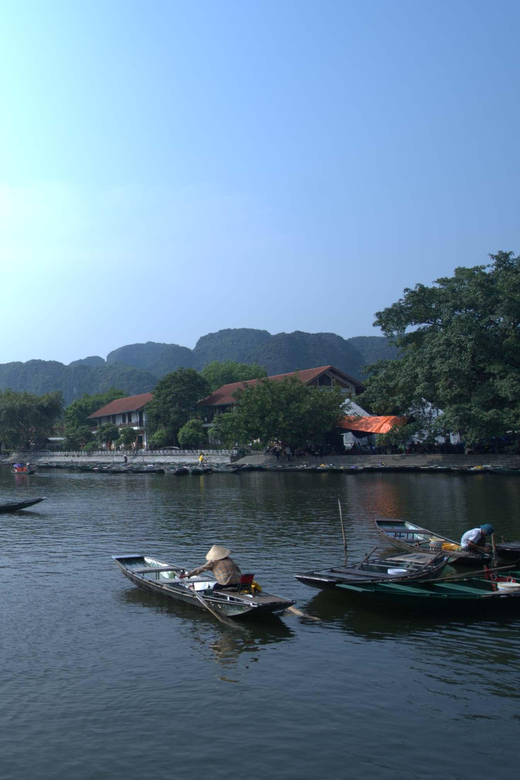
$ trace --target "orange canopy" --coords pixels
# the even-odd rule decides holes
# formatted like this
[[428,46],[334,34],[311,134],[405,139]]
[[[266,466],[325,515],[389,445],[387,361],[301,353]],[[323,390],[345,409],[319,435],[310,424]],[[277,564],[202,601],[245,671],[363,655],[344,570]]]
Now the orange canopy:
[[405,418],[397,416],[367,416],[363,417],[345,416],[340,423],[338,427],[343,429],[368,433],[377,434],[386,434],[395,426],[404,424]]

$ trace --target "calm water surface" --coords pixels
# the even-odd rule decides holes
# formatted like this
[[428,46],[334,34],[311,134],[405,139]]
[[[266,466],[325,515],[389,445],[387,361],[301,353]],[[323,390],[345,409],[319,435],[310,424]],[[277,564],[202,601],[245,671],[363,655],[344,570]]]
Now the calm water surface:
[[[312,590],[293,579],[294,571],[340,563],[343,555],[337,501],[341,500],[352,562],[380,542],[370,520],[376,517],[405,518],[454,537],[484,521],[492,522],[506,538],[519,539],[520,478],[488,475],[356,474],[217,474],[202,476],[88,474],[49,470],[30,476],[14,476],[4,467],[0,472],[0,501],[44,495],[48,499],[36,509],[0,517],[0,648],[2,663],[0,694],[0,777],[4,780],[104,780],[108,778],[185,777],[205,772],[213,778],[310,780],[329,776],[385,780],[484,780],[516,776],[520,718],[520,614],[491,619],[428,617],[359,608],[346,597]],[[322,618],[321,623],[288,616],[234,630],[198,610],[140,592],[115,568],[111,554],[145,552],[189,567],[203,562],[208,548],[215,542],[228,544],[243,571],[256,571],[256,579],[269,591],[294,598],[300,609]]]

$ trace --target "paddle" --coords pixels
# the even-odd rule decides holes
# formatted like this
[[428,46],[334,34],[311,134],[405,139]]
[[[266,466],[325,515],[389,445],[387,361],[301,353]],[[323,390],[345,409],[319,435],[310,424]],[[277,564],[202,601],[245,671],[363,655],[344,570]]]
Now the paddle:
[[338,504],[340,520],[343,540],[344,551],[345,563],[347,562],[347,545],[344,526],[342,512],[341,502],[338,498]]
[[245,628],[241,625],[223,615],[216,610],[194,589],[189,588],[189,590],[201,604],[204,608],[212,614],[221,622],[229,626],[239,630],[245,630]]
[[370,556],[377,550],[378,546],[377,544],[368,554],[366,554],[362,561],[359,563],[354,567],[352,568],[358,569],[365,563],[369,560]]
[[321,619],[317,617],[310,615],[299,610],[293,606],[289,606],[291,607],[286,608],[285,612],[288,612],[296,615],[300,617],[310,619],[316,621],[320,621],[321,623]]
[[497,554],[496,545],[495,533],[491,534],[492,557],[491,561],[492,567],[496,567],[497,566],[498,558]]

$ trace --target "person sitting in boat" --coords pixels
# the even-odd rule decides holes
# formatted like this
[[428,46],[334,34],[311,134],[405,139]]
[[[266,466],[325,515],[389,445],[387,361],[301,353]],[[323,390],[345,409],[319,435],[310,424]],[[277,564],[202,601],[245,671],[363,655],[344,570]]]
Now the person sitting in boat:
[[231,553],[229,549],[219,545],[214,545],[209,551],[206,557],[208,563],[192,570],[185,574],[181,574],[181,577],[189,577],[198,575],[206,571],[212,571],[217,581],[212,590],[219,590],[234,587],[240,582],[241,576],[241,570],[233,560],[229,557]]
[[491,547],[486,542],[485,537],[494,534],[494,527],[490,524],[486,523],[479,527],[468,530],[461,538],[461,549],[474,552],[491,552]]

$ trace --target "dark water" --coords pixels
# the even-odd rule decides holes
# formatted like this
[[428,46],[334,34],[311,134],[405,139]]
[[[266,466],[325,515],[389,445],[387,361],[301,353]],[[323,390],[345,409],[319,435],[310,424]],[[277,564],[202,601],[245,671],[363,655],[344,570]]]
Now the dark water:
[[[513,477],[375,474],[261,474],[191,476],[82,474],[53,471],[16,478],[4,468],[0,473],[0,501],[45,494],[47,500],[36,509],[0,517],[0,653],[0,778],[9,779],[96,780],[116,778],[209,776],[299,780],[328,777],[473,780],[515,777],[520,719],[520,614],[491,619],[397,614],[360,608],[344,597],[312,590],[292,578],[295,571],[342,561],[342,547],[337,501],[341,499],[352,561],[360,557],[380,541],[370,522],[375,516],[412,519],[455,538],[468,528],[490,520],[506,538],[520,538],[520,480]],[[243,571],[253,571],[266,590],[295,598],[299,608],[322,618],[320,623],[291,616],[248,625],[245,631],[233,630],[203,612],[137,591],[117,570],[110,555],[142,551],[180,564],[197,565],[214,542],[227,543]]]

